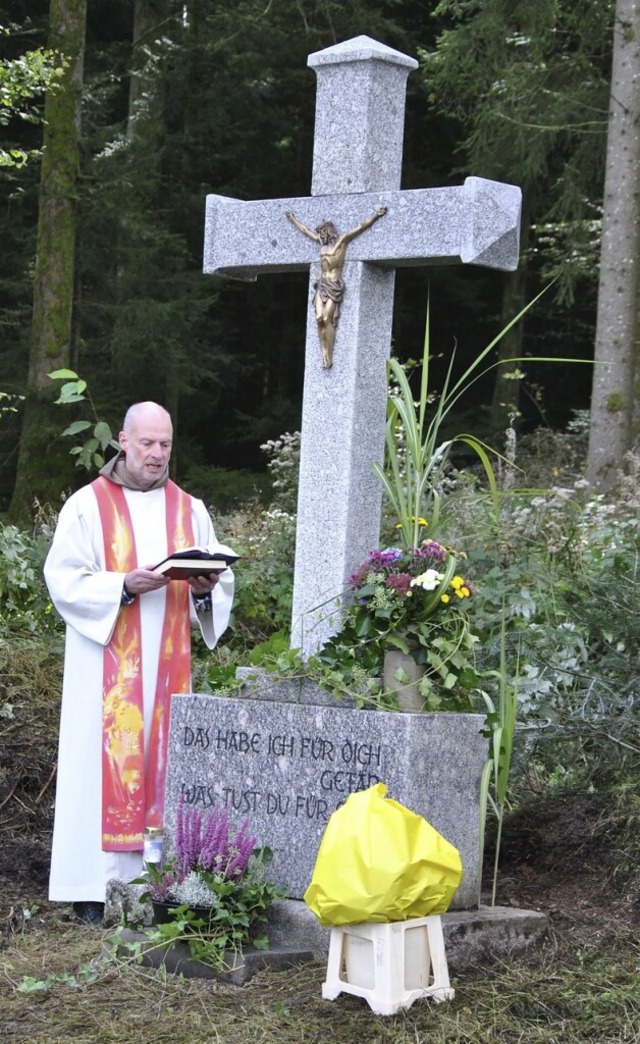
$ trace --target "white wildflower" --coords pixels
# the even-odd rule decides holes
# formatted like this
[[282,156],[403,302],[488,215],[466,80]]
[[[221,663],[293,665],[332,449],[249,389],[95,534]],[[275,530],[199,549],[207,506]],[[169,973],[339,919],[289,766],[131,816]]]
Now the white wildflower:
[[411,580],[410,585],[412,587],[417,586],[428,591],[434,591],[443,578],[443,575],[431,567],[423,573]]

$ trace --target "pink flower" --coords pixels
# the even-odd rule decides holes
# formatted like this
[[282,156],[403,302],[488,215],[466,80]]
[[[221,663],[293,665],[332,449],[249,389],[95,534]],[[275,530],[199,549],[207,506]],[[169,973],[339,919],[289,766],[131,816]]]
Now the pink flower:
[[405,596],[408,594],[411,584],[412,578],[409,572],[389,575],[386,580],[386,586],[392,589],[401,596]]

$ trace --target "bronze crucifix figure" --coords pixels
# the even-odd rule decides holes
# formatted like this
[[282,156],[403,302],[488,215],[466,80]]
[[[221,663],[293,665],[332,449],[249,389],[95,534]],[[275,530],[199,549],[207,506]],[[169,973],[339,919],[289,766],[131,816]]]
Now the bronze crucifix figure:
[[323,368],[330,368],[332,364],[336,330],[345,289],[342,273],[347,245],[387,213],[387,207],[383,206],[375,211],[373,215],[349,232],[339,234],[333,223],[328,220],[322,223],[313,231],[306,226],[290,211],[286,211],[286,217],[300,232],[320,245],[321,277],[314,285],[313,303],[323,358]]

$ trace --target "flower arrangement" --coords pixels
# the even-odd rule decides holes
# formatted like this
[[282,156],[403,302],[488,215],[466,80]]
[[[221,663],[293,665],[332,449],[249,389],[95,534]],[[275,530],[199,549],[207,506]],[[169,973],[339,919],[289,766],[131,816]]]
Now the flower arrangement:
[[473,596],[472,583],[456,573],[456,557],[442,545],[433,540],[423,540],[420,546],[402,549],[396,547],[371,551],[367,559],[347,581],[355,596],[355,613],[374,628],[377,621],[381,622],[388,641],[407,652],[411,640],[419,642],[427,622],[447,605]]
[[478,639],[471,632],[465,608],[474,591],[471,582],[458,572],[457,555],[435,540],[423,540],[418,546],[373,550],[347,581],[353,599],[346,613],[341,630],[320,652],[319,659],[326,666],[334,667],[351,659],[350,680],[360,680],[360,670],[381,675],[384,653],[392,647],[410,655],[426,669],[420,685],[427,708],[436,709],[448,693],[455,709],[463,709],[463,700],[477,683],[477,675],[473,661],[473,647]]
[[205,815],[202,810],[187,806],[182,798],[178,808],[173,850],[159,867],[148,863],[144,877],[138,880],[148,886],[144,897],[150,898],[154,911],[154,923],[166,942],[173,942],[185,936],[192,957],[219,967],[223,965],[226,951],[236,950],[249,941],[259,949],[268,946],[267,937],[256,937],[256,928],[266,921],[268,907],[273,899],[282,897],[283,893],[265,875],[272,854],[268,848],[256,848],[256,838],[251,834],[248,819],[233,833],[228,810],[214,805]]

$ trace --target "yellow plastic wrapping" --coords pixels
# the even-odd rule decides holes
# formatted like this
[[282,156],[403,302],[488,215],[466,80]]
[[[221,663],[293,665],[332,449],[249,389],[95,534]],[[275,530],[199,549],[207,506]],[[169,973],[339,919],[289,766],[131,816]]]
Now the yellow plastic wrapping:
[[331,815],[320,846],[311,882],[304,896],[305,901],[322,925],[331,926],[369,921],[390,922],[442,913],[447,910],[462,878],[462,862],[458,851],[424,819],[394,800],[385,797],[388,789],[384,783],[379,783],[366,790],[351,794],[344,805]]

